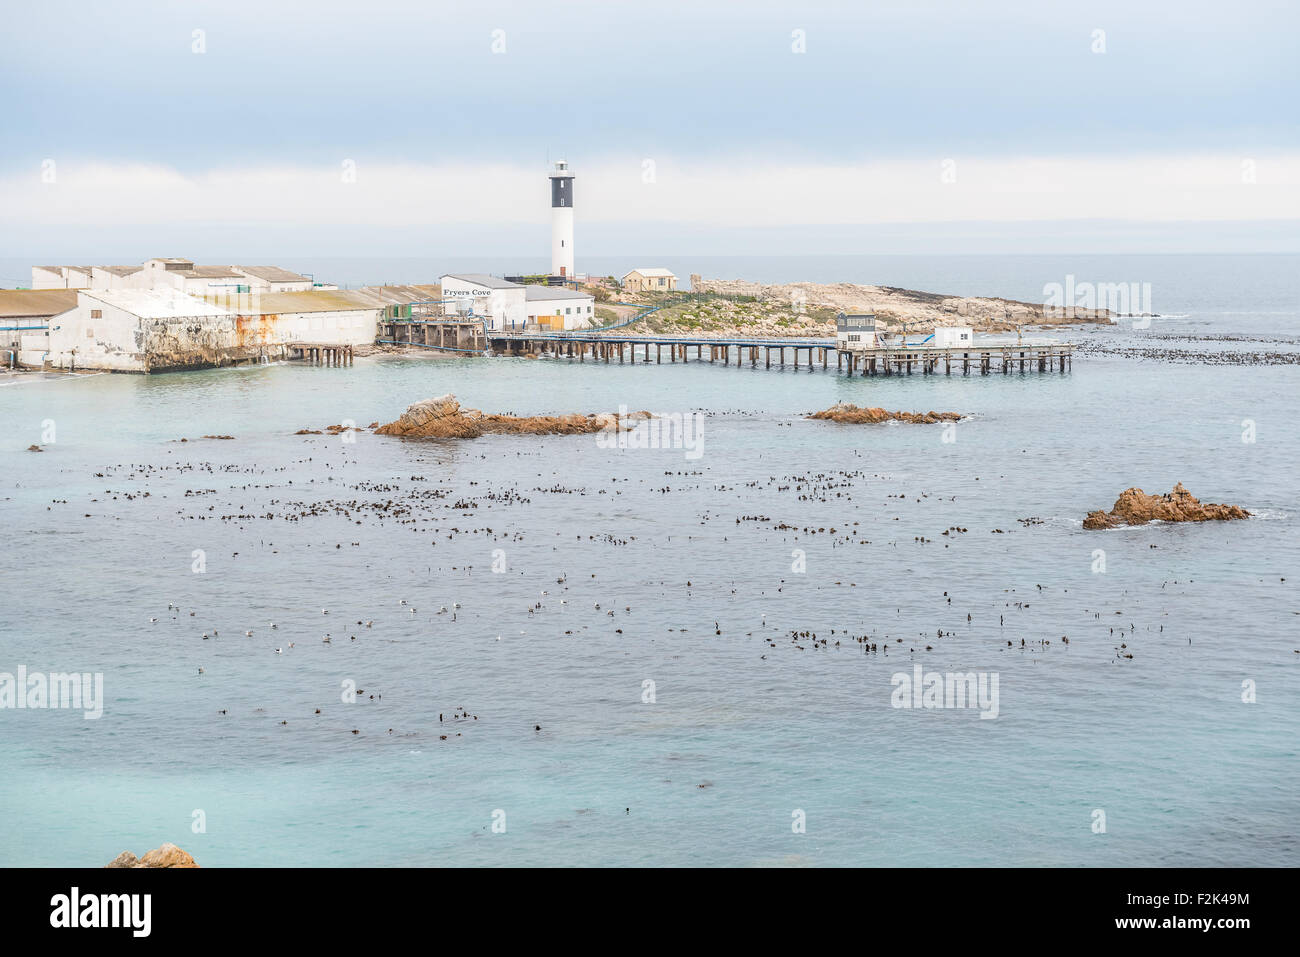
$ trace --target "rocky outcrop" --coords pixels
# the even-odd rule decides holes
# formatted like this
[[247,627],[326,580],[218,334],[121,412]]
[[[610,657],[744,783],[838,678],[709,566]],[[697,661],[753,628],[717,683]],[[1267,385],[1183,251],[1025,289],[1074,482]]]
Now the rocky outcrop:
[[530,416],[522,417],[485,414],[477,409],[462,409],[455,395],[447,394],[412,404],[396,421],[374,429],[377,434],[414,437],[475,438],[489,433],[534,435],[595,433],[603,430],[630,428],[634,420],[652,418],[648,411],[619,416],[610,413],[593,415],[573,414],[554,416]]
[[133,853],[124,851],[105,867],[112,868],[195,868],[199,867],[191,855],[172,843],[165,843],[158,848],[149,851],[141,858],[137,859]]
[[1109,322],[1111,317],[1106,309],[1046,309],[1042,304],[992,297],[960,297],[892,287],[846,283],[825,284],[802,282],[774,285],[735,280],[709,279],[692,276],[692,291],[755,298],[761,302],[777,302],[803,309],[821,308],[852,313],[872,313],[891,330],[901,332],[924,331],[947,325],[969,325],[980,331],[1013,331],[1019,325],[1053,324],[1083,322]]
[[1089,513],[1082,524],[1085,529],[1105,529],[1125,525],[1140,525],[1153,521],[1176,522],[1197,522],[1244,519],[1250,517],[1250,513],[1239,506],[1198,502],[1180,481],[1170,493],[1163,495],[1148,495],[1139,488],[1129,488],[1120,495],[1111,511],[1095,510]]
[[918,424],[932,424],[947,421],[957,421],[963,417],[960,413],[950,412],[893,412],[877,407],[861,407],[841,402],[826,410],[808,415],[809,419],[827,420],[847,424],[875,424],[893,420]]

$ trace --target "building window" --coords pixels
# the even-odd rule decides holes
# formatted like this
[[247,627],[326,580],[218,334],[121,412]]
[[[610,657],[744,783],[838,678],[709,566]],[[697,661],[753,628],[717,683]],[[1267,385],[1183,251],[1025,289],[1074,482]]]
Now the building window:
[[665,285],[666,281],[664,278],[659,278],[658,283],[661,287]]
[[565,314],[567,315],[571,314],[571,308],[566,306],[565,310]]
[[102,310],[98,309],[92,309],[90,313],[91,318],[94,319],[102,318]]
[[94,337],[93,328],[86,328],[86,338],[93,339]]

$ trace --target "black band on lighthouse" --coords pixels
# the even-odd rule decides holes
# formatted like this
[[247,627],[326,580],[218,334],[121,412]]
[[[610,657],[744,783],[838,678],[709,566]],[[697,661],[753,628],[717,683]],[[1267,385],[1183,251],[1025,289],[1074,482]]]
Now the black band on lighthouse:
[[573,177],[551,177],[552,207],[573,207]]

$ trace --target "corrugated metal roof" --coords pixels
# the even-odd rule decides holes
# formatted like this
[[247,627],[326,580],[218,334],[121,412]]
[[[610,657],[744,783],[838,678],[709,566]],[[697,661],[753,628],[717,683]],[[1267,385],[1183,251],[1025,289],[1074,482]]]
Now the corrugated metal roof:
[[142,271],[143,266],[115,265],[100,265],[91,268],[103,270],[119,276],[127,276]]
[[447,278],[453,278],[495,289],[518,288],[519,284],[486,274],[447,274]]
[[525,287],[525,301],[555,300],[574,299],[580,298],[595,299],[591,294],[563,287],[550,287],[530,284]]
[[436,284],[420,284],[415,285],[380,286],[364,287],[351,291],[380,306],[411,303],[441,298],[441,286]]
[[313,290],[309,291],[260,293],[252,297],[250,310],[262,315],[341,311],[347,311],[375,307],[346,290]]
[[75,307],[77,303],[77,290],[61,289],[46,289],[42,290],[0,290],[0,318],[21,318],[26,317],[45,318],[65,312]]
[[189,278],[229,278],[234,279],[245,278],[239,273],[234,271],[232,267],[224,266],[205,266],[199,265],[187,270],[176,270],[168,271],[166,275],[179,275]]
[[272,282],[300,282],[311,281],[306,277],[277,266],[251,266],[237,265],[232,268],[248,275]]
[[79,295],[111,305],[144,319],[158,319],[232,315],[231,311],[175,290],[133,289],[113,290],[79,290]]
[[665,268],[659,268],[640,268],[630,271],[627,275],[634,273],[638,274],[646,278],[653,278],[666,277],[676,278],[674,274],[669,270]]
[[251,301],[251,309],[262,315],[378,309],[391,305],[440,299],[440,287],[436,285],[405,286],[362,287],[354,290],[321,290],[263,293],[254,295]]

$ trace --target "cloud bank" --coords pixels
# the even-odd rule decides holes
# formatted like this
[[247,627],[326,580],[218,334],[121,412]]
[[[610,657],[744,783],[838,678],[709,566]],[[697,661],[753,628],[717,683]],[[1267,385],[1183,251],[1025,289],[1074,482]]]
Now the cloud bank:
[[[1210,221],[1270,221],[1300,219],[1300,154],[1274,153],[1251,156],[1206,153],[1125,157],[1026,156],[997,158],[934,157],[903,160],[823,163],[738,157],[728,160],[690,161],[671,156],[605,158],[587,165],[574,162],[578,221],[590,224],[653,223],[699,227],[763,228],[815,224],[886,224],[960,222],[1039,222],[1104,219],[1137,222]],[[139,225],[180,226],[224,225],[405,227],[542,223],[550,216],[545,168],[516,164],[397,164],[341,157],[337,164],[228,166],[191,173],[163,165],[57,161],[0,178],[0,222],[8,231],[30,227]]]

